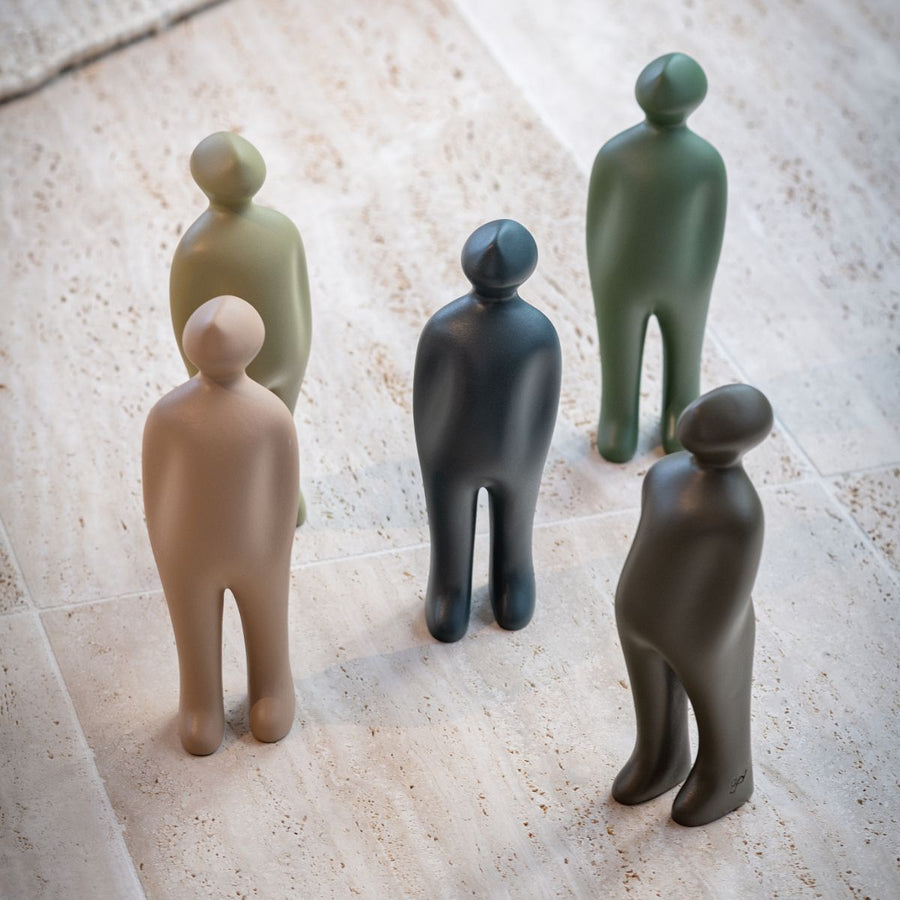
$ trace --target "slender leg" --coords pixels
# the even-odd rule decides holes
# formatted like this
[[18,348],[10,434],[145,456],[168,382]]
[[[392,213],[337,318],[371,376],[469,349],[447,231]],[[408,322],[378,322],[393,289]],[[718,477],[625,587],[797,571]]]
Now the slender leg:
[[614,781],[612,795],[619,803],[631,805],[647,801],[669,790],[684,779],[690,768],[690,751],[687,720],[686,694],[671,668],[656,651],[647,646],[623,637],[622,646],[630,679],[636,717],[636,740],[632,754]]
[[535,605],[535,582],[532,552],[532,540],[533,522],[538,491],[529,485],[522,489],[509,486],[489,489],[491,521],[491,570],[490,579],[492,608],[497,622],[503,629],[514,630],[524,628],[531,620]]
[[471,602],[472,566],[476,510],[477,490],[457,482],[448,481],[439,475],[430,473],[425,475],[425,490],[431,540],[431,561],[426,597],[426,620],[430,633],[437,639],[444,642],[457,642],[465,633],[468,626]]
[[259,573],[232,588],[242,620],[247,660],[251,731],[258,741],[275,742],[285,736],[292,726],[295,707],[295,695],[289,656],[288,622],[289,572],[286,566],[272,566],[271,571]]
[[707,824],[734,810],[749,799],[754,790],[750,738],[750,712],[754,631],[753,613],[751,609],[740,636],[726,648],[719,648],[715,659],[693,656],[690,665],[690,673],[685,676],[685,685],[697,719],[699,744],[697,757],[689,776],[673,802],[672,818],[680,824],[690,826]]
[[676,437],[676,427],[678,419],[685,408],[699,396],[701,359],[706,315],[706,305],[700,314],[695,310],[677,312],[670,309],[658,311],[657,316],[662,336],[664,356],[663,370],[662,441],[664,450],[668,453],[682,449]]
[[220,746],[224,733],[224,718],[221,657],[222,633],[223,589],[207,585],[183,583],[174,586],[165,582],[165,593],[175,636],[180,672],[179,733],[184,748],[194,755],[209,755]]
[[633,456],[637,446],[640,378],[641,367],[648,315],[634,303],[626,300],[614,306],[610,302],[602,311],[598,308],[598,327],[602,382],[601,410],[597,439],[598,450],[604,458],[614,462],[625,462]]

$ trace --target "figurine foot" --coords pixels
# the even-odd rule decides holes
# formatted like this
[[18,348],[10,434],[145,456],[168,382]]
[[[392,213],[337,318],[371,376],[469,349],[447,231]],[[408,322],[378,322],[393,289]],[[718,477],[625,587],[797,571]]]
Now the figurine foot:
[[449,643],[457,641],[463,637],[468,627],[470,612],[471,598],[458,595],[452,596],[445,596],[427,597],[426,602],[426,619],[429,631],[433,637],[440,641]]
[[677,424],[684,407],[680,406],[665,411],[662,422],[662,445],[666,454],[680,451],[684,448],[677,437]]
[[526,575],[514,575],[505,579],[499,591],[492,591],[491,598],[492,607],[495,618],[499,626],[507,630],[518,630],[524,628],[531,620],[535,606],[535,583],[533,573]]
[[690,827],[705,825],[735,810],[749,799],[754,791],[752,769],[749,765],[741,772],[735,775],[728,782],[723,782],[712,773],[702,771],[701,765],[695,765],[687,780],[674,800],[672,811],[672,819],[679,824]]
[[203,756],[214,753],[220,746],[224,736],[224,713],[222,705],[211,708],[203,709],[182,709],[179,714],[179,735],[183,746],[186,751],[194,755]]
[[305,499],[301,491],[299,498],[299,502],[296,525],[298,527],[302,526],[305,523],[307,514]]
[[292,685],[290,693],[283,696],[269,696],[260,698],[252,705],[250,713],[250,725],[252,734],[258,741],[272,743],[282,739],[290,730],[294,720],[295,699]]
[[612,790],[612,794],[615,800],[626,805],[634,805],[642,803],[661,795],[683,781],[690,770],[691,762],[688,754],[680,753],[673,759],[666,757],[665,761],[659,760],[654,765],[650,765],[632,755],[615,779]]
[[637,446],[638,430],[636,422],[631,423],[617,422],[601,418],[598,428],[597,437],[597,444],[598,452],[606,459],[611,462],[622,463],[626,462],[632,458]]

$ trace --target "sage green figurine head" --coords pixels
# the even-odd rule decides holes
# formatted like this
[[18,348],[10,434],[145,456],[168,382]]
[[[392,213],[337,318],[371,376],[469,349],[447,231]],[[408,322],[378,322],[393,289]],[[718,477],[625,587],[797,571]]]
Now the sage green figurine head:
[[265,163],[259,151],[247,140],[232,132],[217,132],[202,140],[193,151],[190,161],[190,171],[195,181],[211,202],[231,208],[243,206],[258,192],[266,177]]
[[635,88],[636,99],[651,123],[668,126],[682,124],[704,99],[707,92],[707,81],[704,71],[696,61],[682,53],[675,52],[659,57],[646,66],[639,76]]

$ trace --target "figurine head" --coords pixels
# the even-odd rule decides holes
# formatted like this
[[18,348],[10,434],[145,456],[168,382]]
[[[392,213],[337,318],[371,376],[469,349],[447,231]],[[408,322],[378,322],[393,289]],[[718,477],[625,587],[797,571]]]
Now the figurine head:
[[196,309],[187,322],[183,331],[182,344],[186,356],[205,376],[217,381],[228,381],[240,375],[259,352],[263,344],[265,333],[263,321],[259,314],[249,303],[235,296],[224,295],[209,300]]
[[657,125],[669,126],[682,124],[690,114],[703,100],[707,91],[707,81],[704,71],[697,62],[685,54],[676,52],[659,57],[645,67],[637,79],[635,94],[638,103],[644,111],[648,120]]
[[508,299],[515,296],[517,289],[534,271],[537,261],[537,246],[531,234],[520,223],[507,219],[500,219],[481,225],[465,242],[461,257],[463,271],[479,296],[492,299]]
[[190,168],[194,180],[212,202],[231,207],[241,206],[247,203],[261,187],[266,177],[266,169],[264,161],[257,149],[247,140],[233,132],[217,132],[207,137],[198,144],[191,155]]
[[757,389],[745,384],[730,384],[715,389],[701,396],[686,408],[678,420],[676,434],[679,441],[703,465],[726,466],[736,464],[743,455],[767,436],[773,426],[773,411],[767,398]]

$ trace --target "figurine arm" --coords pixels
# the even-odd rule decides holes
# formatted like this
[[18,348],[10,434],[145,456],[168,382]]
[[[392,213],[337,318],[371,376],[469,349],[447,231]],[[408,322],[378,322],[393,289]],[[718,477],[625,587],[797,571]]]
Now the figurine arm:
[[303,358],[307,358],[311,344],[311,331],[312,327],[311,314],[311,304],[307,262],[301,236],[295,227],[297,244],[295,277],[298,290],[300,320],[304,345],[302,349]]

